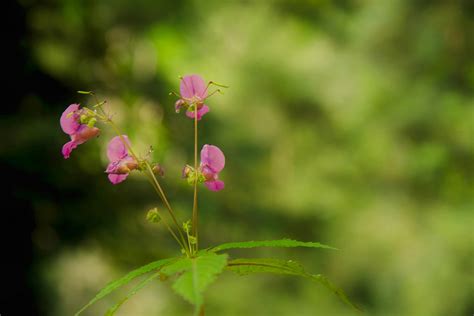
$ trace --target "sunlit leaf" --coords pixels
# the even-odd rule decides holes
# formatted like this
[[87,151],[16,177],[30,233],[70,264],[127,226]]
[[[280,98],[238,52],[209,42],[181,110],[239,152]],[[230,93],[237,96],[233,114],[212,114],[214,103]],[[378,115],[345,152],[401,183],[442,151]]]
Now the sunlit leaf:
[[127,274],[121,278],[113,281],[99,291],[100,292],[74,315],[77,316],[83,312],[86,309],[96,302],[109,294],[120,287],[130,282],[136,278],[142,275],[157,269],[159,269],[177,260],[177,258],[168,258],[152,262],[146,265],[132,271]]
[[217,254],[210,252],[201,252],[196,258],[183,258],[169,265],[162,270],[162,274],[171,275],[178,273],[182,273],[175,281],[172,288],[185,299],[196,306],[197,310],[203,302],[203,294],[206,289],[226,267],[228,254]]
[[268,272],[270,273],[281,274],[300,275],[305,273],[304,269],[298,262],[291,260],[285,260],[269,258],[244,258],[240,259],[234,259],[229,261],[228,264],[227,269],[232,271],[241,275],[245,275],[253,273],[264,272]]
[[256,241],[235,242],[225,243],[220,245],[212,248],[209,250],[215,252],[229,249],[244,248],[269,247],[300,247],[317,248],[321,248],[337,250],[337,249],[327,245],[322,244],[318,242],[305,242],[288,239],[282,239],[278,240]]
[[134,287],[132,289],[127,295],[126,297],[125,297],[113,306],[106,312],[105,316],[113,316],[118,309],[129,299],[139,291],[150,282],[160,276],[161,272],[160,272],[153,274],[142,281]]
[[306,272],[301,264],[293,260],[286,260],[267,258],[243,258],[241,259],[236,259],[228,261],[227,269],[241,275],[245,275],[253,273],[266,273],[283,274],[299,276],[312,280],[312,281],[320,283],[336,295],[345,303],[360,312],[360,308],[358,307],[350,301],[344,291],[334,285],[324,276],[320,274],[311,274]]

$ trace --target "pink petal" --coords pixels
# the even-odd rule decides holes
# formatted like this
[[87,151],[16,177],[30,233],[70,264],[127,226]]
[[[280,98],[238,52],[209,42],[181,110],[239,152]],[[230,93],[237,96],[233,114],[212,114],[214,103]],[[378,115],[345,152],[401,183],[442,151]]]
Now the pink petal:
[[180,92],[182,97],[189,99],[193,98],[195,96],[201,99],[205,99],[207,96],[207,90],[206,85],[203,79],[198,75],[188,75],[183,77],[180,84]]
[[[107,149],[107,156],[110,162],[121,160],[119,159],[121,159],[128,155],[128,151],[120,136],[115,136],[109,143]],[[122,135],[123,139],[130,145],[130,143],[128,139],[128,136],[124,135]]]
[[124,174],[128,173],[132,170],[134,170],[138,168],[138,164],[134,158],[130,156],[127,155],[122,159],[115,161],[113,161],[109,163],[105,172],[109,174]]
[[206,165],[210,168],[216,173],[220,172],[224,167],[225,165],[225,157],[222,151],[216,146],[212,145],[206,145],[208,144],[204,145],[201,151],[201,163],[202,165]]
[[73,149],[74,149],[79,145],[74,141],[72,140],[67,143],[63,145],[62,149],[62,153],[65,159],[67,159],[69,158],[71,153]]
[[115,185],[125,180],[128,176],[128,174],[109,174],[108,177],[111,183]]
[[213,180],[215,181],[210,181],[204,182],[204,183],[209,190],[214,191],[218,191],[222,190],[225,186],[224,182],[220,180]]
[[118,169],[120,165],[120,160],[118,160],[116,161],[110,162],[107,167],[105,171],[106,173],[111,174],[119,174],[118,171]]
[[214,170],[207,165],[206,164],[202,164],[200,167],[201,172],[204,176],[207,181],[216,180],[218,175]]
[[100,133],[100,129],[96,127],[90,127],[86,124],[82,124],[75,133],[75,134],[71,135],[73,140],[78,144],[81,144],[94,137],[98,136]]
[[77,116],[73,114],[69,115],[71,113],[78,110],[79,108],[79,104],[72,104],[68,106],[68,107],[62,114],[60,120],[60,124],[62,129],[65,133],[70,135],[75,133],[76,131],[80,126],[79,122],[77,120]]
[[[209,107],[207,105],[203,105],[200,109],[199,108],[197,112],[198,116],[197,119],[200,120],[201,120],[202,116],[203,116],[210,111]],[[188,116],[190,118],[194,119],[194,111],[186,111],[186,116]]]

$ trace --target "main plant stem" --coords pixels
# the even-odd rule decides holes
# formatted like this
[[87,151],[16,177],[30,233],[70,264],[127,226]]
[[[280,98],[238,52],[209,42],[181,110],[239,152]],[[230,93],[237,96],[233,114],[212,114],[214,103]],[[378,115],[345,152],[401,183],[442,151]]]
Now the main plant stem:
[[194,181],[194,197],[193,201],[192,224],[192,231],[195,238],[195,252],[197,252],[199,248],[198,229],[198,205],[197,196],[198,192],[197,188],[198,180],[198,114],[197,103],[194,110],[194,170],[195,174]]

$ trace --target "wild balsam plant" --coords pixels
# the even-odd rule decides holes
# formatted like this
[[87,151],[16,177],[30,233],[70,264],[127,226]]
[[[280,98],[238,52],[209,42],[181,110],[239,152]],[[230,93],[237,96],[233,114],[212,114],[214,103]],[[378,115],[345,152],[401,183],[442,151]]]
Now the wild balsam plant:
[[[112,316],[124,303],[145,286],[154,280],[164,281],[171,277],[173,284],[172,289],[195,307],[195,315],[204,315],[204,300],[203,295],[208,286],[225,270],[242,275],[257,273],[268,273],[299,276],[318,283],[330,290],[345,303],[356,309],[355,305],[350,302],[342,290],[336,287],[320,274],[308,273],[297,261],[268,258],[233,258],[224,251],[239,248],[274,247],[299,247],[333,249],[332,247],[315,242],[305,242],[288,239],[261,241],[231,242],[206,249],[199,249],[198,187],[201,182],[211,191],[219,191],[224,189],[224,182],[218,178],[225,165],[225,156],[217,146],[207,144],[202,147],[198,162],[198,127],[203,116],[210,111],[205,103],[209,97],[227,87],[211,81],[207,83],[198,75],[189,75],[181,78],[180,87],[180,94],[171,93],[179,97],[175,104],[176,113],[186,110],[186,116],[192,119],[194,126],[194,163],[183,168],[182,176],[194,188],[193,199],[192,220],[184,222],[179,221],[157,177],[163,174],[163,168],[158,164],[150,161],[147,154],[145,158],[137,155],[127,135],[123,134],[112,118],[103,108],[105,101],[100,102],[92,91],[77,91],[94,97],[95,105],[81,108],[78,104],[71,104],[61,116],[60,123],[63,130],[72,139],[62,147],[62,153],[66,160],[77,146],[100,134],[100,129],[94,125],[100,122],[111,127],[117,135],[110,140],[107,149],[108,165],[105,171],[112,184],[118,184],[125,180],[130,172],[135,170],[143,173],[163,203],[163,209],[167,212],[166,217],[161,208],[151,209],[147,215],[147,220],[154,223],[162,223],[179,245],[182,255],[178,257],[158,260],[147,264],[106,285],[92,300],[75,314],[78,315],[90,306],[107,295],[141,276],[148,275],[135,285],[126,296],[104,313]],[[210,88],[216,90],[209,92]]]

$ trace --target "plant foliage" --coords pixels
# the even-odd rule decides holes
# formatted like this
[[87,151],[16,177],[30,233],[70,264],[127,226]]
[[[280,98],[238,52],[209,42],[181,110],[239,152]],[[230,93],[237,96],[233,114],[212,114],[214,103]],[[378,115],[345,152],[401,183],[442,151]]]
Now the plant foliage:
[[134,287],[132,289],[125,297],[113,306],[106,312],[105,316],[113,316],[118,309],[129,299],[148,284],[149,283],[155,279],[160,276],[161,272],[158,272],[154,274],[141,281],[141,282]]
[[180,274],[178,278],[174,281],[173,289],[184,298],[191,303],[198,309],[203,304],[203,294],[206,289],[226,267],[227,263],[227,254],[217,254],[210,252],[200,252],[197,257],[191,258],[184,257],[166,267],[162,271],[162,273],[167,275]]
[[285,260],[269,258],[245,258],[228,260],[228,254],[217,254],[216,252],[230,249],[264,247],[303,247],[337,249],[317,242],[304,242],[287,239],[280,240],[239,242],[226,243],[206,250],[200,251],[193,257],[186,256],[155,261],[130,272],[121,278],[108,284],[88,303],[78,312],[76,316],[100,299],[122,286],[147,273],[154,271],[155,273],[144,279],[129,291],[127,295],[108,310],[105,315],[112,316],[129,299],[149,283],[158,278],[176,276],[172,287],[174,291],[196,307],[194,312],[198,313],[204,301],[204,292],[224,269],[243,275],[254,273],[269,273],[300,276],[321,284],[335,294],[346,304],[358,310],[361,310],[350,301],[344,291],[333,285],[324,275],[307,273],[301,264],[293,260]]
[[336,295],[345,303],[358,311],[361,309],[351,302],[343,290],[335,286],[324,276],[320,274],[311,274],[305,271],[302,265],[293,260],[286,260],[267,258],[258,258],[254,259],[250,258],[245,258],[241,259],[230,260],[228,263],[227,269],[241,275],[247,275],[253,273],[269,273],[293,275],[303,277],[319,283],[328,289]]
[[225,243],[215,247],[211,248],[210,251],[216,252],[224,250],[240,248],[245,248],[268,247],[300,247],[317,248],[321,248],[337,250],[337,249],[327,245],[322,244],[318,242],[305,242],[289,239],[282,239],[278,240],[256,241],[235,242]]
[[121,278],[111,282],[98,292],[98,294],[90,301],[75,314],[75,316],[79,315],[86,309],[96,302],[109,294],[120,287],[127,284],[136,278],[145,274],[152,271],[157,270],[170,263],[177,260],[177,258],[169,258],[155,261],[141,267],[130,272]]

